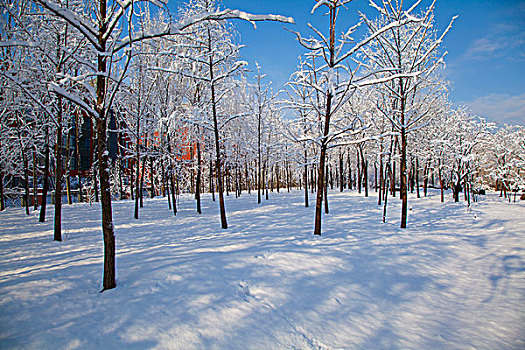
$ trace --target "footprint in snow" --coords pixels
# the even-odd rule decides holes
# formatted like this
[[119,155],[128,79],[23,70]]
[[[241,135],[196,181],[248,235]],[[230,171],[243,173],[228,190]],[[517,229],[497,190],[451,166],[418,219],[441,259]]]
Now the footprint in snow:
[[274,257],[274,253],[272,252],[265,252],[261,255],[256,255],[255,258],[260,259],[265,259],[272,260]]
[[239,295],[244,301],[249,302],[249,298],[253,296],[251,295],[248,283],[245,281],[240,281],[238,284],[238,293]]

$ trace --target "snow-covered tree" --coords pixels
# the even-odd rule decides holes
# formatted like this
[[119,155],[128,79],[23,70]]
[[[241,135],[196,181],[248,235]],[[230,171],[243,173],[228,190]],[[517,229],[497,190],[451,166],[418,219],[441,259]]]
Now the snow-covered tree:
[[[96,2],[90,2],[84,7],[79,9],[55,0],[35,0],[53,16],[64,21],[88,42],[93,54],[96,58],[95,62],[83,62],[84,74],[80,77],[64,80],[64,84],[51,84],[50,89],[58,95],[75,103],[92,116],[95,121],[97,138],[97,153],[101,192],[102,214],[102,225],[105,251],[104,260],[103,291],[116,287],[115,272],[115,238],[112,214],[107,143],[107,125],[115,97],[124,80],[126,71],[132,56],[133,44],[144,40],[171,35],[181,34],[183,30],[205,20],[221,20],[231,18],[240,18],[251,21],[277,20],[287,22],[292,20],[280,16],[264,15],[252,15],[236,10],[226,10],[201,13],[197,15],[187,17],[178,22],[171,22],[163,27],[148,32],[133,26],[145,12],[137,11],[137,2],[130,0],[122,1],[100,0]],[[91,94],[87,100],[69,91],[66,87],[69,83],[79,84]],[[162,9],[164,4],[153,0],[148,2]]]
[[[407,186],[407,164],[408,136],[412,131],[425,126],[432,115],[430,111],[435,110],[435,105],[445,91],[444,85],[436,72],[439,67],[443,65],[443,56],[439,56],[437,50],[442,42],[444,37],[451,27],[453,19],[447,28],[439,35],[434,26],[434,9],[435,1],[425,10],[420,14],[413,14],[421,1],[417,1],[408,8],[404,7],[404,3],[390,0],[383,1],[381,6],[370,0],[371,5],[379,11],[379,17],[375,20],[369,20],[366,16],[362,17],[372,35],[382,28],[390,28],[379,35],[374,36],[370,46],[363,51],[369,71],[379,79],[390,78],[388,82],[378,85],[385,101],[379,109],[385,118],[391,122],[392,131],[399,133],[400,173],[400,194],[402,202],[401,219],[401,228],[406,228],[408,207]],[[406,19],[410,20],[401,27],[398,23]]]
[[[312,14],[320,8],[327,8],[329,20],[328,25],[328,35],[310,25],[316,36],[315,38],[304,38],[300,33],[295,33],[299,42],[308,52],[304,71],[300,74],[302,79],[294,80],[294,84],[307,85],[312,89],[309,106],[318,122],[313,131],[318,134],[311,138],[318,149],[319,159],[317,166],[317,192],[314,231],[315,235],[321,235],[321,215],[323,196],[325,194],[326,160],[329,147],[337,147],[333,144],[348,142],[348,135],[354,135],[362,130],[363,124],[356,120],[356,116],[350,116],[342,113],[341,109],[356,90],[362,87],[390,81],[399,76],[405,76],[407,72],[402,72],[377,78],[370,73],[362,72],[360,64],[353,64],[366,45],[401,26],[414,22],[416,18],[404,13],[394,20],[376,27],[360,41],[355,41],[352,36],[356,33],[362,21],[342,33],[336,41],[336,24],[340,10],[348,4],[351,0],[320,0],[313,6]],[[380,67],[379,71],[392,71],[390,67]]]

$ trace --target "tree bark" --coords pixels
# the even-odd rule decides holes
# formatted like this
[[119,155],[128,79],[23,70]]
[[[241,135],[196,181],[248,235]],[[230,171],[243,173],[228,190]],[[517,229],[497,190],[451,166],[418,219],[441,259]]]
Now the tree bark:
[[[102,226],[104,242],[104,261],[103,284],[103,291],[116,287],[115,248],[115,242],[114,229],[112,215],[112,210],[110,186],[108,160],[106,133],[106,122],[103,108],[99,113],[99,117],[97,121],[98,149],[98,166],[101,192],[100,195],[102,210]],[[100,68],[100,59],[99,66]]]
[[135,163],[133,159],[128,160],[130,161],[130,179],[129,183],[130,187],[130,196],[131,200],[134,200],[135,196],[134,195],[134,175],[133,177]]
[[382,203],[384,184],[384,172],[382,155],[380,155],[380,159],[379,178],[379,188],[378,201],[378,205],[381,205]]
[[[327,194],[328,186],[328,182],[326,178],[325,180],[324,197],[324,208],[325,214],[329,214],[328,198]],[[326,175],[328,175],[328,165],[326,165]]]
[[220,211],[221,221],[221,226],[224,230],[228,228],[225,205],[224,196],[223,181],[221,167],[221,158],[220,139],[216,107],[215,86],[214,82],[213,59],[211,55],[212,51],[211,44],[211,33],[209,28],[208,31],[208,49],[210,54],[209,61],[209,70],[211,85],[211,99],[213,122],[215,140],[216,158],[216,175],[218,183],[218,190]]
[[202,175],[201,166],[201,153],[200,144],[201,143],[197,142],[197,174],[196,179],[195,196],[197,208],[197,213],[200,214],[202,213],[201,208],[201,173]]
[[351,161],[350,151],[349,149],[347,154],[348,172],[348,189],[351,190],[353,189],[352,184],[352,178]]
[[212,199],[215,203],[216,198],[215,197],[215,181],[213,171],[213,162],[210,158],[210,165],[209,169],[210,175],[210,191],[212,195]]
[[[50,165],[49,137],[48,127],[46,126],[45,130],[46,140],[44,151],[44,170],[43,172],[44,180],[41,207],[40,213],[39,222],[45,222],[46,209],[47,201],[47,195],[49,188],[49,181],[48,177]],[[3,179],[1,179],[1,183],[3,183]]]
[[143,197],[144,183],[146,164],[146,156],[144,156],[141,163],[142,164],[140,182],[140,187],[139,196],[140,194],[139,200],[140,198],[139,204],[140,208],[143,208]]
[[440,186],[440,190],[441,198],[440,196],[441,202],[444,202],[444,194],[443,181],[442,176],[441,165],[439,165],[439,169],[438,173]]
[[56,168],[55,175],[56,173],[55,186],[55,205],[54,228],[54,241],[62,241],[61,232],[61,220],[62,198],[62,190],[61,186],[62,176],[62,120],[63,112],[62,97],[58,96],[57,130],[57,134],[55,156]]
[[417,196],[417,198],[420,198],[420,191],[419,174],[419,162],[417,157],[416,159],[415,177],[416,186]]
[[[96,164],[93,164],[92,167],[93,184],[94,188],[95,202],[99,202],[99,187],[97,173],[98,166],[99,168],[98,161],[98,150],[95,152],[95,156],[97,159]],[[98,138],[97,137],[96,144],[97,144],[96,148],[98,149]]]
[[[331,107],[333,95],[329,89],[326,95],[326,109],[324,119],[324,124],[323,137],[321,141],[319,160],[316,204],[314,228],[314,235],[321,235],[322,206],[323,196],[326,181],[325,176],[325,166],[327,146],[327,138],[329,134],[331,114],[332,112]],[[334,68],[335,42],[335,29],[336,9],[332,7],[330,9],[330,44],[329,51],[330,55],[329,68]]]
[[[387,222],[386,221],[387,210],[388,198],[389,186],[390,182],[389,178],[391,174],[386,174],[385,179],[384,199],[383,214],[383,223]],[[391,173],[389,164],[388,166],[387,164],[387,172]]]
[[425,197],[427,196],[428,182],[429,164],[429,162],[428,161],[425,165],[424,172],[423,187],[424,191],[424,195]]
[[307,154],[307,150],[305,148],[304,154],[305,152],[305,161],[303,177],[304,179],[304,195],[305,207],[309,207],[308,187],[308,167],[307,162],[308,158]]
[[[105,106],[106,78],[104,74],[99,74],[97,77],[97,103],[95,107],[98,114],[96,122],[98,145],[98,163],[101,193],[102,221],[102,225],[104,244],[104,258],[103,287],[102,291],[116,288],[115,243],[114,228],[113,224],[108,161],[109,152],[107,150],[107,118]],[[100,27],[98,40],[103,53],[106,49],[106,40],[103,36],[106,31],[106,0],[100,0],[99,5]],[[102,73],[106,73],[106,64],[107,56],[104,54],[98,54],[98,71]]]
[[79,186],[78,191],[79,189],[78,200],[79,202],[83,202],[83,189],[81,175],[81,169],[80,148],[79,146],[80,142],[80,130],[79,132],[80,125],[79,121],[80,117],[79,112],[77,112],[75,117],[76,125],[76,157],[77,164],[78,178]]
[[25,207],[26,215],[30,215],[29,204],[30,195],[29,194],[29,171],[28,158],[26,153],[27,151],[24,147],[22,150],[22,154],[24,170],[24,189]]
[[376,194],[378,191],[378,175],[377,162],[374,162],[374,187]]
[[33,207],[34,211],[38,210],[38,204],[37,183],[37,157],[36,155],[37,151],[36,146],[34,146],[33,153],[33,162],[32,166],[33,170],[32,169],[33,177],[33,194],[32,198],[33,202]]
[[154,176],[154,161],[153,156],[151,156],[149,157],[150,161],[150,180],[151,184],[150,189],[151,193],[150,194],[150,198],[154,198],[155,197],[155,193]]
[[66,189],[68,205],[72,205],[71,190],[70,171],[71,171],[70,167],[71,163],[70,155],[71,149],[70,151],[71,133],[69,129],[67,133],[66,148],[65,162],[66,166]]
[[339,178],[340,192],[343,192],[344,188],[344,168],[343,159],[343,155],[340,151],[339,160]]
[[362,181],[363,177],[362,174],[363,174],[362,170],[363,164],[362,166],[361,161],[359,153],[359,147],[357,150],[357,158],[356,156],[357,162],[357,177],[358,193],[361,193],[362,189]]
[[[401,148],[400,171],[400,196],[402,201],[401,220],[400,228],[406,228],[407,224],[408,201],[407,190],[407,177],[406,156],[407,146],[406,131],[403,126],[401,129]],[[404,117],[402,117],[402,124],[404,124]],[[404,104],[404,102],[401,103]]]

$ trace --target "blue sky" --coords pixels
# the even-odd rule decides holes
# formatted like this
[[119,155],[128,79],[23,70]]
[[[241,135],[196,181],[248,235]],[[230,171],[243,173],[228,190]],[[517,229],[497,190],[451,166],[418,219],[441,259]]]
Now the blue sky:
[[[525,0],[491,1],[486,0],[470,1],[448,0],[438,0],[436,6],[436,25],[441,31],[447,26],[452,16],[459,15],[441,48],[442,52],[447,51],[445,73],[450,83],[450,97],[455,105],[465,104],[476,114],[499,123],[518,124],[525,125]],[[236,21],[235,25],[240,33],[241,41],[246,47],[242,49],[241,54],[253,67],[255,60],[259,63],[276,90],[282,87],[298,64],[298,56],[304,52],[291,33],[283,29],[283,25],[279,23],[259,23],[255,31],[250,24]],[[327,19],[319,10],[312,16],[310,12],[315,0],[223,0],[223,7],[234,8],[257,14],[280,14],[293,17],[297,25],[285,25],[289,28],[309,36],[313,32],[307,28],[307,22],[326,32]],[[371,16],[376,12],[368,6],[368,0],[357,0],[348,4],[348,10],[341,11],[338,29],[339,33],[358,21],[357,11],[362,11]],[[430,0],[423,0],[420,8],[426,7],[430,4]],[[414,1],[404,1],[410,5]]]

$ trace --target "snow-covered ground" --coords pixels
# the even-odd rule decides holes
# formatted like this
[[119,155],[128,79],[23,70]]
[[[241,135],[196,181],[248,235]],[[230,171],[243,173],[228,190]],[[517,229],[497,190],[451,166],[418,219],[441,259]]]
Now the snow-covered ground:
[[17,207],[0,213],[0,348],[61,349],[312,349],[525,349],[525,202],[508,204],[492,192],[469,210],[464,203],[452,203],[448,193],[446,203],[441,205],[438,192],[420,200],[410,196],[409,229],[398,229],[399,201],[391,198],[387,224],[381,223],[381,208],[376,205],[376,196],[366,198],[354,192],[330,192],[329,201],[332,212],[324,218],[323,237],[312,237],[313,208],[304,208],[301,191],[289,193],[270,193],[270,199],[257,206],[255,195],[226,199],[230,230],[220,230],[217,204],[205,197],[202,216],[196,215],[190,195],[181,197],[180,210],[176,218],[168,211],[166,199],[147,200],[138,220],[133,219],[133,202],[113,202],[117,242],[117,289],[101,293],[102,243],[99,205],[77,204],[64,206],[64,243],[52,242],[52,207],[47,223],[38,223],[36,213],[28,217]]

